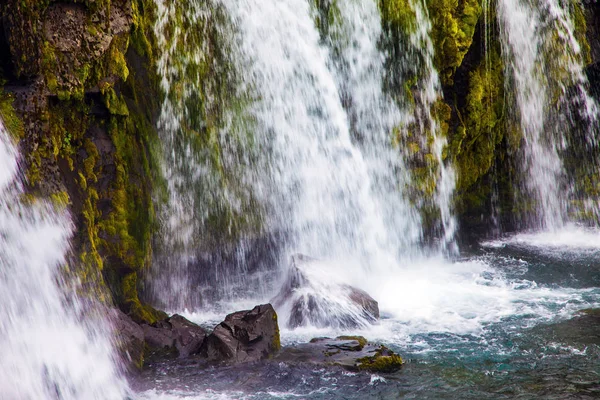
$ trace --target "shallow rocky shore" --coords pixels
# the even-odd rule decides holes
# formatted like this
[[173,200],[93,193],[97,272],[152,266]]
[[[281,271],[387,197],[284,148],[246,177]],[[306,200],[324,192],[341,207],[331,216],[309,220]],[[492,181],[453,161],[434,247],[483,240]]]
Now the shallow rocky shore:
[[281,347],[277,315],[271,304],[257,305],[251,310],[240,311],[230,314],[210,332],[179,315],[175,315],[153,324],[139,324],[117,309],[113,313],[113,325],[119,341],[122,358],[134,369],[143,369],[144,364],[177,360],[183,363],[196,363],[200,366],[231,365],[256,362],[266,360],[291,364],[312,364],[327,367],[341,367],[349,371],[394,372],[402,367],[402,358],[383,345],[371,343],[365,338],[360,336],[342,336],[335,338],[316,338],[307,343]]

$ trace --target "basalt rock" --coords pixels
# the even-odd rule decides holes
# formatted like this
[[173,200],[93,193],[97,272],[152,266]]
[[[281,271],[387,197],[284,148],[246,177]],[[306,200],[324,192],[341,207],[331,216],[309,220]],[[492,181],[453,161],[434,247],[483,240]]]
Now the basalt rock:
[[144,358],[144,330],[128,316],[120,310],[110,310],[109,313],[117,342],[120,352],[126,364],[129,363],[139,369],[143,366]]
[[279,310],[285,310],[289,312],[289,317],[286,323],[288,327],[293,328],[308,325],[319,327],[326,327],[355,328],[375,322],[379,319],[379,311],[378,302],[363,290],[343,283],[335,283],[333,275],[331,281],[325,282],[312,276],[307,271],[327,267],[318,260],[302,255],[294,255],[286,280],[280,291],[270,302]]
[[151,325],[142,325],[143,332],[145,340],[149,347],[158,350],[163,350],[169,352],[176,352],[179,358],[184,358],[199,352],[204,341],[207,336],[207,332],[201,327],[176,314],[169,318]]
[[200,354],[211,361],[221,361],[237,363],[251,362],[269,358],[280,350],[280,338],[276,312],[270,304],[256,306],[253,310],[236,312],[228,315],[224,321],[215,327],[214,331],[206,338]]
[[401,357],[383,345],[370,344],[363,336],[342,336],[334,339],[328,338],[315,338],[309,343],[295,345],[284,348],[281,353],[277,356],[276,360],[288,363],[308,363],[327,366],[339,366],[350,371],[363,371],[389,373],[398,371],[401,367],[403,362]]

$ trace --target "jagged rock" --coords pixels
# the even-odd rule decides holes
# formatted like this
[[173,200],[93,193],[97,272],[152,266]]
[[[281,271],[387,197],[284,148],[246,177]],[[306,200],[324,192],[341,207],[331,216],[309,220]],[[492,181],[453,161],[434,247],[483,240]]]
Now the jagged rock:
[[290,363],[302,362],[323,365],[336,365],[351,371],[364,371],[390,373],[400,369],[403,362],[401,357],[382,345],[370,344],[363,336],[342,336],[335,339],[325,338],[315,338],[309,343],[301,344],[285,347],[275,360]]
[[180,358],[186,357],[198,353],[208,333],[203,328],[176,314],[166,320],[160,321],[152,325],[142,325],[145,341],[151,347],[171,351],[176,351]]
[[119,309],[109,311],[109,313],[121,353],[126,362],[128,362],[138,368],[142,367],[144,359],[144,330],[128,316]]
[[324,282],[320,279],[313,278],[306,272],[310,269],[323,268],[319,260],[303,255],[294,255],[286,280],[280,291],[271,301],[277,310],[286,310],[289,316],[286,325],[291,328],[307,325],[319,327],[329,327],[354,328],[367,325],[379,320],[379,309],[377,301],[364,291],[349,285],[332,281]]
[[257,361],[263,359],[269,358],[280,350],[280,338],[276,312],[270,304],[256,306],[252,311],[242,311],[230,314],[214,330],[206,339],[202,349],[201,354],[212,361],[229,361],[237,363]]

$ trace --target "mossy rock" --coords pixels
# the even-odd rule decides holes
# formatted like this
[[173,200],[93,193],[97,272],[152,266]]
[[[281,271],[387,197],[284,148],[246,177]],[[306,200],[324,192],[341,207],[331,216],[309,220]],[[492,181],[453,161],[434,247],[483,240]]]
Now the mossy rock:
[[[157,226],[152,195],[159,181],[157,149],[158,135],[154,128],[158,114],[159,89],[154,56],[157,50],[153,26],[156,15],[154,2],[150,0],[91,0],[68,2],[20,0],[10,0],[0,5],[1,27],[6,29],[6,40],[11,56],[11,89],[14,95],[0,91],[0,115],[9,129],[22,139],[20,145],[25,163],[28,191],[32,197],[47,197],[60,207],[69,207],[77,228],[73,241],[75,257],[68,270],[77,276],[81,293],[103,302],[116,304],[139,322],[153,322],[167,316],[141,302],[138,293],[138,279],[150,265],[152,255],[151,238]],[[129,53],[130,38],[134,45]],[[0,85],[6,83],[0,75]]]
[[363,336],[339,336],[335,339],[325,338],[314,338],[308,343],[284,347],[275,359],[277,361],[311,363],[319,365],[341,367],[350,371],[363,371],[385,373],[392,373],[398,371],[401,367],[403,362],[401,357],[382,345],[370,344]]
[[357,369],[372,372],[390,373],[398,371],[402,367],[403,361],[401,357],[382,345],[375,353],[374,355],[361,358],[357,360],[358,362]]

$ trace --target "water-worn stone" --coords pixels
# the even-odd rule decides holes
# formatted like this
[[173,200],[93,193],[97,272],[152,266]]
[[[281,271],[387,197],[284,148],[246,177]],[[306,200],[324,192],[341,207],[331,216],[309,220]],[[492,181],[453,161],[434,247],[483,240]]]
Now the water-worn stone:
[[390,373],[397,371],[401,368],[403,362],[400,356],[382,345],[370,344],[363,336],[342,336],[335,339],[327,338],[315,338],[309,343],[295,345],[284,348],[275,360],[290,363],[311,363],[321,365],[335,365],[351,371],[364,371]]
[[118,346],[125,362],[129,363],[138,368],[142,367],[144,359],[144,330],[128,316],[118,309],[108,311],[116,337],[118,342]]
[[[294,255],[285,282],[280,291],[271,301],[277,310],[286,310],[289,314],[286,324],[291,328],[308,325],[319,327],[326,327],[357,328],[379,320],[379,311],[378,302],[363,290],[346,284],[333,282],[334,274],[331,281],[323,282],[309,276],[306,271],[311,268],[319,268],[320,261],[304,255]],[[335,292],[335,296],[330,295]]]
[[157,349],[176,350],[179,357],[184,358],[199,352],[206,337],[207,333],[203,328],[176,314],[166,320],[160,321],[152,325],[142,325],[145,341],[151,347]]
[[237,363],[250,362],[268,358],[280,351],[280,338],[276,312],[270,304],[256,306],[253,310],[236,312],[228,315],[224,321],[215,327],[214,331],[206,339],[200,353],[211,361],[227,361]]

